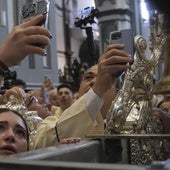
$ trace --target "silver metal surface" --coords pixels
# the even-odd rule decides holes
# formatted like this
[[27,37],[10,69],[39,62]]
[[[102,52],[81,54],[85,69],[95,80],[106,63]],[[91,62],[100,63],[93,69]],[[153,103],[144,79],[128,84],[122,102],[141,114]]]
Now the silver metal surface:
[[[159,14],[157,11],[153,11],[150,20],[150,43],[151,41],[150,48],[151,53],[149,57],[144,55],[147,48],[147,42],[143,37],[139,35],[135,36],[135,48],[134,63],[130,66],[125,73],[124,78],[123,84],[117,95],[113,101],[108,114],[106,125],[106,133],[111,134],[117,133],[142,134],[156,134],[154,133],[162,134],[163,128],[160,119],[152,114],[153,82],[153,77],[151,73],[157,65],[162,53],[163,47],[165,43],[166,39],[163,28],[163,14]],[[162,137],[161,140],[157,138],[151,139],[142,138],[140,139],[136,137],[130,139],[130,156],[132,164],[142,164],[146,165],[150,163],[155,160],[162,160],[166,159],[168,153],[167,148],[167,143],[169,142]],[[129,127],[128,117],[133,118],[133,123]]]
[[87,138],[96,139],[104,139],[108,138],[117,139],[170,139],[170,134],[110,134],[112,135],[104,134],[94,134],[90,135],[87,135]]
[[[0,170],[48,170],[68,170],[125,170],[157,170],[155,169],[164,170],[170,170],[170,161],[160,161],[154,162],[150,165],[145,166],[143,165],[131,165],[126,163],[118,162],[113,163],[113,157],[119,157],[118,152],[121,152],[116,150],[117,146],[116,147],[117,141],[113,138],[120,137],[121,141],[123,136],[112,135],[93,135],[94,139],[84,140],[79,143],[73,144],[62,145],[55,147],[50,147],[32,151],[13,155],[5,157],[0,159]],[[110,145],[115,146],[113,153],[106,149],[113,149]],[[122,135],[126,138],[131,137],[131,135]],[[112,158],[112,162],[108,162],[108,157],[110,157],[110,161]],[[142,135],[140,136],[137,135],[137,137],[143,137]],[[156,137],[158,136],[153,136]],[[168,137],[170,136],[165,136]]]
[[[132,108],[135,107],[139,118],[136,121],[136,127],[135,132],[140,133],[142,130],[142,133],[153,133],[153,127],[155,123],[152,122],[152,117],[151,111],[152,113],[153,80],[153,77],[150,72],[157,66],[160,56],[161,56],[163,47],[165,43],[166,37],[162,29],[163,20],[162,15],[155,12],[151,19],[152,21],[150,25],[151,30],[150,45],[151,54],[150,57],[144,55],[147,48],[147,42],[143,37],[139,35],[135,36],[135,48],[134,63],[130,66],[125,73],[124,78],[123,84],[121,88],[113,101],[108,114],[106,126],[106,131],[110,134],[116,133],[120,133],[124,130],[124,126],[127,120],[128,115],[133,114],[135,113],[131,113]],[[139,94],[139,90],[143,92]],[[142,101],[140,105],[138,104]],[[130,131],[126,133],[131,133]]]
[[130,165],[124,164],[126,165],[121,164],[117,164],[91,163],[87,163],[69,162],[51,161],[22,161],[16,160],[7,159],[3,160],[0,160],[0,166],[1,164],[0,170],[40,170],[146,170],[145,167],[141,166]]
[[22,153],[9,156],[8,157],[16,159],[25,160],[51,160],[59,161],[80,162],[88,162],[109,163],[116,163],[121,162],[121,152],[122,150],[120,140],[92,140],[88,139],[90,140],[84,140],[78,143],[72,144],[68,144],[60,145],[56,147],[54,146],[31,151],[29,152]]
[[[65,170],[69,169],[74,170],[114,170],[145,170],[145,166],[137,166],[120,163],[121,159],[115,161],[113,157],[119,157],[119,153],[122,151],[117,150],[117,140],[110,139],[98,140],[92,139],[94,140],[88,139],[90,140],[85,140],[78,143],[72,144],[62,145],[55,147],[50,147],[32,151],[13,155],[0,159],[0,169],[11,170],[31,170],[35,170],[33,169],[40,170],[38,169],[44,170],[48,169],[49,170],[59,169],[60,170]],[[112,152],[113,147],[109,146],[111,145],[115,146]],[[108,157],[110,158],[109,163],[108,161]],[[107,147],[108,143],[110,145]]]

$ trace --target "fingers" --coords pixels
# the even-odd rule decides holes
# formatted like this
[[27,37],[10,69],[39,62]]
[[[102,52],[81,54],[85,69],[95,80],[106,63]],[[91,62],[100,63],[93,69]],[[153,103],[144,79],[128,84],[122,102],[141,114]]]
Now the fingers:
[[120,56],[124,57],[131,58],[131,55],[122,50],[116,49],[117,48],[113,48],[111,49],[106,52],[105,52],[103,56],[105,57],[103,58],[108,58],[112,56]]
[[170,119],[170,114],[167,109],[157,109],[159,113],[162,117],[167,118],[169,117]]
[[105,51],[106,52],[112,49],[117,49],[121,50],[125,47],[124,44],[111,44],[109,45],[108,45]]
[[112,75],[112,79],[113,78],[113,74],[117,72],[118,71],[123,71],[127,69],[127,65],[125,65],[121,64],[123,65],[117,64],[113,65],[107,66],[102,66],[102,72],[106,74]]
[[34,26],[41,21],[45,19],[46,16],[44,15],[39,15],[26,22],[22,24],[23,30],[23,32],[25,36],[26,49],[27,53],[32,54],[37,53],[35,54],[44,55],[42,56],[46,55],[46,50],[43,49],[44,47],[50,43],[49,37],[50,38],[52,38],[51,34],[49,32],[46,28],[38,26]]
[[118,71],[122,71],[127,69],[128,67],[127,63],[128,63],[132,62],[132,58],[130,57],[121,56],[117,55],[113,55],[109,57],[106,57],[100,60],[98,64],[100,66],[98,67],[102,69],[102,72],[108,73],[112,74]]
[[81,138],[77,137],[69,137],[71,138],[66,138],[61,140],[60,143],[61,144],[68,144],[80,142]]
[[[124,51],[123,52],[124,45],[122,44],[111,44],[113,45],[109,45],[104,53],[99,59],[99,64],[101,61],[102,63],[104,59],[107,65],[108,63],[107,64],[106,59],[110,59],[108,60],[109,64],[119,63],[123,63],[132,62],[132,58],[131,55]],[[112,59],[113,63],[111,61]]]
[[108,73],[110,72],[111,74],[116,72],[117,71],[121,71],[126,70],[128,66],[127,63],[131,63],[133,60],[131,56],[131,55],[121,49],[125,48],[123,44],[113,44],[108,46],[104,54],[99,58],[99,63],[98,61],[99,66],[103,71]]
[[25,50],[26,53],[33,54],[37,54],[43,56],[47,55],[46,54],[46,50],[38,46],[32,45],[27,45],[26,49]]
[[115,64],[124,65],[125,63],[125,65],[133,60],[131,59],[133,58],[128,57],[124,57],[115,55],[116,56],[113,56],[109,58],[107,58],[101,61],[103,64],[104,65],[111,65]]
[[50,41],[49,40],[46,36],[42,35],[30,35],[31,36],[27,36],[25,39],[26,43],[29,44],[34,44],[39,43],[43,45],[48,45]]
[[18,99],[23,100],[25,101],[26,99],[26,94],[23,89],[22,89],[18,87],[14,87],[6,91],[4,95],[7,99],[7,100],[11,99],[15,98],[14,97]]
[[167,110],[159,108],[154,108],[153,110],[153,114],[161,118],[161,119],[165,119],[170,118],[170,114]]
[[40,22],[46,19],[46,15],[42,14],[40,15],[39,15],[35,17],[34,17],[27,21],[21,24],[21,27],[26,28],[24,27],[34,26],[38,25]]
[[48,30],[42,27],[36,26],[38,27],[32,26],[28,27],[24,29],[24,34],[29,36],[30,35],[38,35],[36,34],[44,35],[50,38],[51,38],[51,35]]

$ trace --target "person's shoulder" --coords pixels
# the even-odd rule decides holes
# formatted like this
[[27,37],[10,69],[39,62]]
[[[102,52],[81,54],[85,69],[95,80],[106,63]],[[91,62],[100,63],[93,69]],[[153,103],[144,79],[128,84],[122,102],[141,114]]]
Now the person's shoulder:
[[53,124],[53,122],[57,122],[58,120],[58,118],[56,116],[52,115],[53,116],[48,116],[44,119],[43,120],[41,123],[42,124],[48,124],[52,122]]
[[54,113],[56,111],[61,107],[52,105],[51,107],[51,111]]

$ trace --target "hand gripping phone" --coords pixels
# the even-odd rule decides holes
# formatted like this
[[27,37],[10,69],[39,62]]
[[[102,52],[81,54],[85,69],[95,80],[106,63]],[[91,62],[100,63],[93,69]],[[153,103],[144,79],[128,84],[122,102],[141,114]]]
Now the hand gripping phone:
[[[123,50],[130,54],[132,57],[134,54],[134,37],[132,29],[123,29],[125,30],[115,31],[111,32],[110,35],[109,40],[109,44],[124,44],[125,46]],[[125,71],[119,71],[117,72],[116,72],[114,76],[118,77]]]
[[[46,28],[48,28],[48,19],[49,5],[49,1],[47,0],[35,0],[35,1],[28,3],[27,3],[22,7],[21,14],[21,23],[25,22],[32,18],[33,17],[41,14],[45,14],[46,15],[46,19],[42,21],[38,24],[36,25],[42,26],[42,25]],[[39,47],[44,48],[44,45],[37,43],[36,44],[32,44]]]

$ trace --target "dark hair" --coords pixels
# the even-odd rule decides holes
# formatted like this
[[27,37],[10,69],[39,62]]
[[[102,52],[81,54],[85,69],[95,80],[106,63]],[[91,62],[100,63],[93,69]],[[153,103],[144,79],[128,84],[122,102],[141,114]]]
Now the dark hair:
[[22,120],[25,126],[27,135],[27,150],[29,150],[29,134],[28,127],[26,121],[20,113],[15,110],[14,110],[7,108],[0,108],[0,114],[6,112],[11,112],[20,117]]
[[58,91],[62,88],[66,88],[70,89],[71,92],[73,92],[72,86],[71,85],[67,83],[62,83],[64,84],[60,84],[57,88],[57,92]]
[[21,85],[19,86],[23,86],[24,91],[26,88],[26,82],[24,80],[20,79],[14,79],[16,80],[12,80],[10,84],[10,87]]

